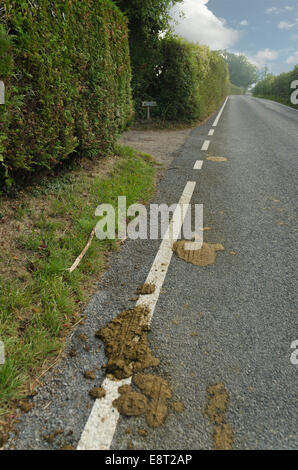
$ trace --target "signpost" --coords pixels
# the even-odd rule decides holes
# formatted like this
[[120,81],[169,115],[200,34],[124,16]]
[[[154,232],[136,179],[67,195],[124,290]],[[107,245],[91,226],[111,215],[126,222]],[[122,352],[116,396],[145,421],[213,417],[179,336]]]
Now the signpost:
[[6,364],[5,363],[5,348],[4,344],[0,339],[0,365]]
[[5,104],[5,87],[4,82],[0,80],[0,104]]
[[147,120],[150,120],[150,108],[153,107],[157,106],[157,102],[153,101],[144,101],[143,103],[142,101],[142,106],[147,108]]

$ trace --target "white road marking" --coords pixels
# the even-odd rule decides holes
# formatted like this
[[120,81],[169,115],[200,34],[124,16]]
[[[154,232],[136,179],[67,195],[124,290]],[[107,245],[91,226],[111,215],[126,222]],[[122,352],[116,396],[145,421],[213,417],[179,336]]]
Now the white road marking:
[[208,135],[212,136],[213,135],[215,130],[214,129],[210,129]]
[[[118,381],[113,381],[107,378],[103,382],[102,386],[106,391],[106,396],[102,399],[97,399],[95,402],[78,444],[77,450],[108,450],[112,442],[119,417],[119,411],[113,407],[112,403],[119,396],[118,389],[122,385],[131,383],[131,377],[126,379]],[[187,211],[183,211],[181,218],[181,210],[184,204],[189,204],[193,194],[196,184],[195,182],[187,182],[179,202],[166,232],[162,241],[146,280],[145,283],[153,283],[155,286],[155,290],[152,294],[140,296],[135,306],[143,305],[148,307],[150,312],[149,317],[151,321],[158,298],[173,254],[172,247],[173,242],[176,241],[185,216]]]
[[210,143],[210,141],[209,140],[205,140],[201,149],[203,151],[204,151],[208,150]]
[[213,127],[216,127],[218,123],[222,113],[229,97],[227,97],[224,103],[217,116],[213,124]]
[[131,377],[127,379],[117,381],[113,381],[106,378],[104,380],[102,386],[106,391],[106,396],[101,399],[96,399],[76,450],[108,450],[112,441],[119,417],[119,413],[117,409],[112,406],[113,401],[119,397],[118,388],[123,385],[126,384],[130,385],[131,381]]
[[197,170],[201,169],[203,164],[203,160],[197,160],[194,165],[193,169]]

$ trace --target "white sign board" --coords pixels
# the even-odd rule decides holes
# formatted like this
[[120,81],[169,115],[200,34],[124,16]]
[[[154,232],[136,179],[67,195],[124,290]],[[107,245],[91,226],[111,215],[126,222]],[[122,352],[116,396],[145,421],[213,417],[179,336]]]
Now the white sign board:
[[142,101],[142,106],[145,107],[152,107],[157,106],[157,102],[153,101],[149,102],[151,101],[144,101],[143,103]]
[[5,104],[5,87],[4,82],[0,80],[0,104]]

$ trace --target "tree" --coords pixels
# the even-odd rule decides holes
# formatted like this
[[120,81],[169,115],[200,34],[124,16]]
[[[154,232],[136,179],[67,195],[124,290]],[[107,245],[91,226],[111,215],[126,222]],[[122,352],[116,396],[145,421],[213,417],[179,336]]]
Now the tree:
[[169,30],[170,8],[176,3],[182,2],[184,0],[115,0],[115,2],[126,15],[129,22],[129,36],[131,60],[133,76],[132,82],[133,94],[138,107],[140,100],[148,97],[148,89],[154,77],[156,67],[159,61],[160,47],[160,35]]
[[225,50],[220,52],[224,58],[228,65],[230,75],[230,79],[231,83],[239,87],[247,88],[258,80],[258,68],[250,62],[245,55],[239,55],[228,52]]
[[270,73],[269,74],[269,69],[267,65],[265,65],[263,69],[259,70],[259,73],[258,80],[262,80],[267,77]]

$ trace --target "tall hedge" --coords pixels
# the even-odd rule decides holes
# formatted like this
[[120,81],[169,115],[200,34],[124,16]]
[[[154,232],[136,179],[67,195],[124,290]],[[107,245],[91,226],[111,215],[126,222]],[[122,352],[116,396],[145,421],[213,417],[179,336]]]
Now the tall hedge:
[[11,183],[12,178],[32,172],[41,167],[51,168],[75,153],[91,156],[100,156],[113,149],[116,134],[124,128],[132,116],[132,104],[130,87],[131,75],[129,55],[127,23],[122,13],[111,0],[77,0],[73,1],[55,0],[2,0],[0,8],[0,77],[6,84],[6,104],[0,107],[0,180]]
[[228,89],[228,94],[231,95],[243,95],[245,93],[245,89],[241,87],[239,87],[231,83],[230,82]]
[[228,69],[224,60],[219,53],[212,51],[206,46],[201,46],[187,42],[188,41],[175,37],[171,37],[162,39],[161,50],[162,58],[160,63],[156,70],[155,78],[153,87],[151,88],[152,98],[156,98],[159,106],[157,111],[163,119],[178,121],[193,121],[199,119],[203,119],[218,107],[227,94],[228,90],[229,78]]
[[141,102],[148,98],[148,90],[151,86],[155,68],[159,60],[160,50],[160,36],[168,31],[170,27],[171,8],[176,4],[184,0],[114,0],[115,2],[128,18],[130,50],[133,75],[132,80],[132,88],[136,114],[138,115],[141,109]]
[[298,109],[298,105],[291,104],[291,95],[294,91],[291,87],[292,82],[298,79],[298,65],[296,65],[293,70],[287,73],[283,73],[277,76],[271,75],[267,75],[264,79],[257,83],[253,90],[253,96],[260,97],[274,100],[297,109]]

